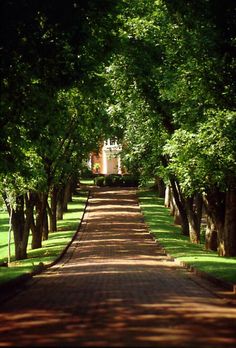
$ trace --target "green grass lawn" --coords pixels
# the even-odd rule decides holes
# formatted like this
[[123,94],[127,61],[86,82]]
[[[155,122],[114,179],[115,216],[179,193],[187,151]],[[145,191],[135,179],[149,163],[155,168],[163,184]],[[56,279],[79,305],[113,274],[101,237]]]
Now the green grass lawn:
[[[58,231],[49,233],[49,237],[47,241],[43,241],[43,248],[32,250],[30,248],[31,242],[31,238],[29,238],[28,253],[28,258],[20,261],[14,261],[14,250],[13,237],[11,245],[12,255],[12,261],[9,267],[0,267],[0,284],[24,274],[34,271],[40,264],[47,265],[51,264],[52,262],[56,260],[70,242],[77,230],[83,213],[88,193],[85,191],[80,191],[79,193],[73,196],[73,202],[68,204],[68,210],[64,215],[63,220],[59,220],[57,224],[58,228]],[[0,262],[7,261],[8,229],[8,213],[1,211],[0,214]]]
[[154,191],[145,189],[140,189],[139,194],[140,205],[144,215],[145,220],[149,227],[150,231],[165,249],[167,253],[175,258],[192,266],[199,270],[207,273],[215,277],[231,283],[236,284],[236,257],[219,257],[216,252],[208,251],[204,250],[204,244],[198,244],[198,245],[190,243],[188,237],[182,236],[180,227],[173,224],[173,217],[171,216],[168,208],[164,207],[164,199],[157,197],[157,195]]

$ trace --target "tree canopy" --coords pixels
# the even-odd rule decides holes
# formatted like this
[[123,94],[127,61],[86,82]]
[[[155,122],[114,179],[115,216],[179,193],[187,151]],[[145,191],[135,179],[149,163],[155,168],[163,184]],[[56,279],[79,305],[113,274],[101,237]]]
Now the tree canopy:
[[[129,170],[138,174],[143,181],[154,177],[170,188],[179,214],[184,234],[189,234],[192,242],[199,242],[200,227],[199,223],[203,204],[211,224],[217,232],[218,250],[220,255],[236,255],[235,220],[233,216],[236,208],[235,79],[235,1],[198,0],[182,2],[170,0],[138,0],[87,1],[77,0],[62,2],[54,1],[2,0],[1,5],[1,21],[3,30],[1,34],[1,120],[0,135],[1,155],[0,160],[1,192],[18,215],[19,197],[35,192],[46,195],[46,201],[57,185],[61,188],[79,170],[91,151],[96,150],[101,140],[115,135],[123,145],[123,161]],[[42,209],[46,209],[46,202]]]

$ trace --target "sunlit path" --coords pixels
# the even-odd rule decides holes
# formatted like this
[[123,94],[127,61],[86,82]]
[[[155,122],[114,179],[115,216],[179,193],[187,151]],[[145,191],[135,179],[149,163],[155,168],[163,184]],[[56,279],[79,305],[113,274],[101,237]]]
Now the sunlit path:
[[149,234],[145,224],[137,202],[135,189],[94,189],[89,202],[81,230],[63,259],[58,264],[36,277],[26,285],[26,289],[1,306],[0,346],[53,346],[58,347],[77,346],[159,347],[234,347],[236,343],[236,308],[231,306],[201,285],[201,279],[196,283],[193,276],[167,257]]

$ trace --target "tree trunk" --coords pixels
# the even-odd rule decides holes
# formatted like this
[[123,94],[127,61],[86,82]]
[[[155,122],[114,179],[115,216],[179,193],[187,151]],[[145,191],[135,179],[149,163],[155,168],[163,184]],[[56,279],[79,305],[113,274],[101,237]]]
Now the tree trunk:
[[172,195],[173,207],[174,207],[173,211],[174,215],[173,213],[174,219],[174,223],[178,225],[182,225],[182,222],[179,210],[177,205],[173,194]]
[[68,202],[70,201],[71,197],[71,190],[70,179],[68,179],[67,183],[65,185],[63,199],[63,212],[67,212],[68,210]]
[[224,232],[223,241],[221,238],[220,251],[220,255],[227,256],[232,256],[230,257],[236,256],[236,186],[234,186],[231,182],[226,193],[225,210],[225,215]]
[[200,229],[201,225],[202,205],[202,199],[200,194],[198,194],[194,197],[190,197],[186,198],[185,202],[189,225],[189,231],[190,241],[195,244],[200,243]]
[[[43,222],[43,228],[42,239],[44,240],[48,240],[49,228],[48,221],[48,217],[47,210],[45,207],[44,211]],[[47,207],[47,203],[46,201],[46,205]]]
[[178,208],[181,220],[182,234],[186,236],[189,236],[189,224],[185,206],[185,203],[181,193],[180,188],[177,182],[174,178],[171,178],[170,181],[173,194],[176,204]]
[[216,226],[212,219],[209,215],[206,215],[206,221],[207,225],[205,235],[205,249],[208,250],[217,251],[218,244],[217,235],[217,231]]
[[24,197],[25,196],[21,195],[16,197],[16,207],[12,209],[12,225],[14,238],[15,250],[15,259],[18,260],[26,259],[27,257],[27,249],[29,233],[29,221],[25,220],[24,211]]
[[58,192],[57,209],[57,220],[62,220],[63,218],[63,214],[64,210],[63,210],[64,194],[64,186],[61,186]]
[[165,196],[165,185],[163,180],[159,177],[155,177],[155,186],[157,190],[159,197],[164,198]]
[[73,196],[73,195],[77,193],[77,189],[79,185],[78,182],[78,178],[75,174],[72,178],[72,198]]
[[45,214],[47,203],[47,194],[43,193],[37,193],[36,196],[36,217],[35,221],[36,221],[35,225],[35,229],[34,233],[32,230],[32,249],[42,248],[43,231],[45,219]]
[[69,180],[69,191],[68,198],[68,202],[72,202],[73,198],[73,194],[75,193],[77,185],[77,183],[75,183],[75,179],[72,175],[71,178]]
[[164,203],[165,207],[169,208],[170,206],[170,198],[171,200],[170,195],[170,185],[167,185],[165,191],[165,196]]
[[169,204],[170,215],[174,216],[175,212],[175,207],[176,205],[175,200],[173,196],[173,191],[174,190],[170,189],[170,194],[169,192],[170,197]]
[[181,218],[178,207],[177,206],[172,190],[171,188],[170,191],[170,202],[169,206],[170,210],[170,214],[172,215],[174,219],[174,223],[177,225],[181,225]]
[[51,193],[51,208],[48,204],[49,224],[50,222],[50,231],[53,232],[57,231],[57,202],[58,188],[55,186],[57,185],[53,185]]
[[[220,192],[218,188],[216,187],[210,191],[209,190],[205,196],[204,194],[204,204],[206,209],[206,213],[208,217],[208,220],[213,230],[215,229],[217,234],[217,238],[214,237],[216,236],[209,237],[215,240],[216,240],[218,245],[217,246],[218,254],[222,256],[225,254],[224,228],[225,220],[225,194],[224,192]],[[215,242],[212,241],[214,244]]]

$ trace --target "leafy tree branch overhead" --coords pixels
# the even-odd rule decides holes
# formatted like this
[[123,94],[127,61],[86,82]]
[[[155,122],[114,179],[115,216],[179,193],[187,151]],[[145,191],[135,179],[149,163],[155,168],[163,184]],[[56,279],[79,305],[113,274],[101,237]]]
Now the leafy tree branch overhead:
[[[236,256],[236,228],[235,115],[235,1],[201,0],[197,1],[141,0],[84,1],[80,0],[61,2],[56,1],[2,0],[1,22],[4,29],[1,34],[1,116],[0,139],[2,152],[0,158],[1,192],[6,199],[10,200],[14,219],[21,219],[12,226],[22,226],[14,231],[18,259],[25,257],[29,231],[37,231],[34,247],[40,246],[41,238],[47,238],[47,228],[44,223],[46,213],[53,217],[55,230],[55,206],[50,208],[48,202],[51,195],[55,198],[65,191],[65,184],[78,174],[89,153],[97,148],[103,138],[116,136],[123,145],[123,160],[129,170],[138,174],[142,182],[154,177],[161,187],[169,187],[175,207],[176,220],[180,221],[183,234],[188,235],[193,243],[200,243],[200,226],[203,204],[210,223],[208,227],[209,236],[217,230],[217,246],[219,255]],[[32,221],[32,209],[37,211],[37,221]]]

